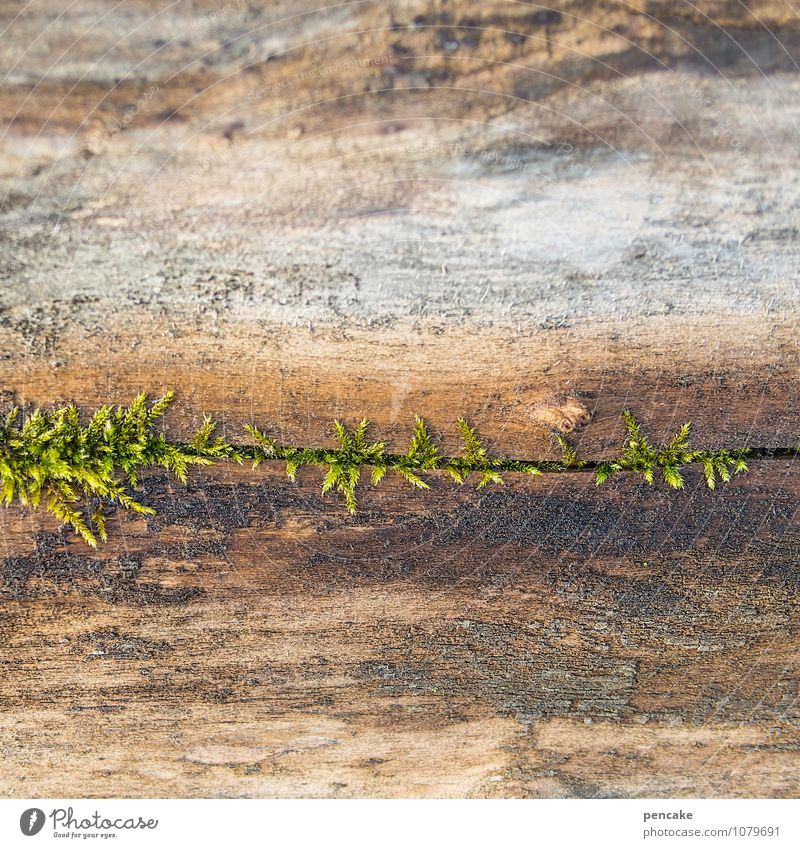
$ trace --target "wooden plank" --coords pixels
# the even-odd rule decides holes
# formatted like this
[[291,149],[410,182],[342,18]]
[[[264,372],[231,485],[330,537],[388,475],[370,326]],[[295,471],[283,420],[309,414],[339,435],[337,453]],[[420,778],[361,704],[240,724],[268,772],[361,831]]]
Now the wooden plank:
[[2,562],[6,587],[2,631],[9,669],[2,682],[5,794],[54,794],[67,785],[78,795],[145,795],[153,790],[182,796],[281,795],[607,796],[796,794],[798,786],[798,678],[796,474],[764,462],[751,483],[735,483],[711,496],[694,480],[685,494],[659,492],[624,481],[598,494],[581,476],[519,482],[483,495],[449,488],[412,495],[389,481],[355,522],[314,491],[316,480],[294,485],[271,473],[210,474],[182,490],[158,477],[147,481],[147,497],[160,511],[149,530],[141,521],[125,521],[104,549],[91,553],[73,539],[4,514],[4,537],[16,553]]
[[[375,435],[402,451],[415,415],[423,415],[445,450],[458,450],[455,417],[469,417],[498,455],[557,457],[550,429],[566,432],[587,458],[615,454],[625,438],[619,413],[631,407],[655,441],[691,419],[697,447],[788,447],[800,443],[796,195],[798,99],[796,16],[779,3],[557,3],[550,18],[520,3],[365,5],[319,11],[306,3],[190,4],[153,15],[153,3],[138,0],[112,12],[44,3],[14,19],[0,47],[4,144],[0,162],[0,380],[5,400],[29,405],[127,403],[140,391],[178,390],[164,427],[173,438],[186,438],[209,412],[236,441],[251,422],[286,440],[329,445],[331,419],[371,418]],[[111,541],[93,552],[42,513],[0,511],[0,690],[4,796],[560,797],[797,796],[799,779],[797,460],[753,461],[750,474],[710,494],[694,471],[684,493],[619,479],[598,490],[587,474],[508,479],[503,489],[460,488],[434,474],[431,492],[417,492],[391,479],[361,496],[362,512],[351,518],[307,468],[292,485],[277,466],[196,471],[186,486],[155,473],[145,477],[143,498],[158,509],[153,519],[111,516]]]

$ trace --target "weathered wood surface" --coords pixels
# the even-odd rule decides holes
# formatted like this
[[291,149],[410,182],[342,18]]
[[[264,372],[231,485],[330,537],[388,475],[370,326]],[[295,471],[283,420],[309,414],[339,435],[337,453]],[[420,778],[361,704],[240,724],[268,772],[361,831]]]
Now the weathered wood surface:
[[[800,23],[784,3],[562,3],[549,10],[516,3],[353,4],[316,12],[310,4],[126,4],[117,10],[82,2],[3,9],[0,175],[0,380],[8,398],[27,403],[128,401],[138,391],[178,390],[167,430],[183,437],[209,412],[237,439],[244,423],[258,423],[285,438],[324,443],[332,417],[373,419],[376,434],[400,448],[417,413],[454,449],[454,417],[467,415],[498,451],[528,458],[553,451],[547,428],[579,425],[584,407],[594,420],[572,435],[583,452],[599,456],[619,448],[621,410],[630,405],[657,439],[691,418],[698,446],[789,445],[799,441],[797,166]],[[196,472],[187,487],[150,474],[143,496],[159,510],[156,519],[113,518],[111,543],[93,553],[42,514],[2,511],[0,793],[9,796],[532,796],[797,795],[800,785],[798,466],[784,460],[754,462],[750,476],[709,494],[694,475],[682,494],[620,480],[598,491],[586,475],[510,480],[504,489],[476,492],[438,479],[430,492],[413,492],[390,480],[362,495],[363,513],[351,519],[309,471],[291,485],[276,467]]]

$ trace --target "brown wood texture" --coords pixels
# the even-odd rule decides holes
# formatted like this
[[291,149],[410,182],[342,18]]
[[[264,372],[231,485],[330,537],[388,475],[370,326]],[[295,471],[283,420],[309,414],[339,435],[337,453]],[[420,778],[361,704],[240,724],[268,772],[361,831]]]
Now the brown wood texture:
[[[458,450],[454,420],[466,415],[499,455],[556,457],[550,427],[568,432],[584,456],[608,456],[622,444],[621,410],[631,407],[655,440],[691,419],[697,446],[788,446],[800,443],[797,173],[800,22],[788,6],[777,2],[498,3],[356,3],[319,10],[309,3],[127,3],[115,10],[84,0],[66,9],[51,1],[20,10],[0,4],[0,119],[0,385],[8,402],[48,405],[74,400],[88,408],[174,387],[179,395],[163,426],[183,439],[210,413],[235,440],[251,422],[287,440],[329,445],[331,419],[371,419],[376,436],[403,450],[417,413],[447,449]],[[683,493],[622,478],[598,489],[587,474],[508,479],[504,488],[457,487],[438,475],[425,493],[389,478],[361,495],[361,513],[351,518],[310,469],[291,484],[276,466],[196,470],[186,486],[155,472],[145,476],[142,497],[158,510],[154,519],[113,514],[110,541],[93,552],[44,513],[0,510],[0,794],[5,796],[256,797],[794,797],[800,790],[800,541],[798,460],[753,461],[750,474],[710,493],[694,470]]]

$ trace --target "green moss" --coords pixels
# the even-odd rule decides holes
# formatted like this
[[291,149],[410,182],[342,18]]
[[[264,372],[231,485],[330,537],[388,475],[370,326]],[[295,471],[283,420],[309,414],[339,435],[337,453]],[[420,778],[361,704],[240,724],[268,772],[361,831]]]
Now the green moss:
[[660,472],[665,482],[675,489],[683,489],[685,482],[682,471],[685,466],[694,463],[702,464],[708,488],[714,490],[718,478],[725,482],[731,480],[731,468],[736,474],[746,472],[748,467],[745,461],[748,450],[733,450],[702,451],[689,449],[688,444],[692,423],[686,422],[670,441],[658,448],[654,447],[641,432],[641,427],[629,410],[624,410],[623,415],[628,433],[628,439],[619,458],[599,463],[595,469],[596,481],[599,486],[617,472],[627,471],[640,475],[650,484],[654,483],[656,473]]
[[636,474],[652,485],[659,473],[667,484],[679,490],[684,486],[683,470],[689,464],[701,464],[708,488],[714,489],[718,480],[727,482],[733,473],[747,472],[746,450],[697,451],[689,448],[690,424],[684,424],[675,436],[659,448],[651,444],[630,410],[623,413],[628,438],[618,458],[580,461],[573,446],[559,434],[555,436],[563,454],[560,461],[493,458],[474,428],[461,417],[457,422],[464,448],[459,456],[443,456],[430,437],[424,421],[417,416],[408,450],[404,453],[387,453],[385,444],[367,439],[368,422],[365,418],[352,431],[339,421],[333,422],[336,448],[282,445],[255,426],[246,427],[255,445],[235,445],[215,436],[216,423],[208,417],[189,443],[175,443],[156,431],[155,424],[172,402],[175,394],[170,391],[149,407],[143,393],[128,407],[102,407],[84,424],[77,406],[72,405],[49,412],[38,410],[24,417],[15,407],[0,425],[0,496],[7,507],[14,502],[37,509],[41,504],[77,532],[90,546],[106,538],[103,503],[115,504],[145,515],[154,511],[134,498],[141,470],[155,466],[165,467],[185,483],[189,465],[208,465],[218,460],[252,461],[254,468],[266,461],[284,461],[291,480],[302,466],[320,466],[323,470],[322,493],[339,492],[351,514],[358,509],[357,491],[365,468],[369,469],[371,484],[378,485],[388,473],[398,475],[414,487],[428,489],[424,473],[441,470],[461,485],[473,474],[479,475],[478,488],[504,482],[503,473],[543,474],[582,471],[593,472],[598,486],[621,471]]
[[101,407],[87,424],[81,424],[79,409],[72,405],[50,412],[38,410],[23,418],[15,406],[0,426],[0,479],[2,483],[2,499],[6,506],[14,501],[37,508],[43,501],[47,509],[76,531],[89,545],[96,546],[97,538],[106,539],[103,503],[110,502],[143,514],[152,514],[153,510],[137,501],[129,492],[136,487],[140,470],[153,466],[161,466],[173,472],[180,480],[185,481],[189,464],[209,464],[220,458],[238,459],[236,449],[218,439],[213,441],[214,422],[207,418],[190,445],[176,445],[154,430],[155,423],[173,401],[174,394],[170,392],[148,408],[145,394],[140,394],[129,407]]

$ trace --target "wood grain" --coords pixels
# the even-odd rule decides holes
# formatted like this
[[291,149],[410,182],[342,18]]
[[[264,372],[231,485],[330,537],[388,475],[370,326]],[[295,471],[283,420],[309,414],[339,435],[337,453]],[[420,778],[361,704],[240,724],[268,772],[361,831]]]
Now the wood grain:
[[67,785],[76,795],[102,795],[283,796],[550,796],[759,795],[793,796],[798,788],[797,568],[796,473],[762,462],[750,480],[709,496],[696,478],[681,496],[623,481],[599,493],[577,474],[549,481],[514,481],[503,490],[477,495],[442,482],[430,493],[410,494],[391,482],[367,498],[356,521],[316,493],[316,479],[293,485],[269,471],[217,473],[195,479],[186,491],[156,476],[144,487],[159,516],[149,522],[124,520],[102,552],[91,553],[67,536],[5,514],[4,605],[2,629],[9,670],[3,681],[5,794],[55,794]]
[[[143,0],[113,10],[87,0],[65,10],[50,1],[24,11],[3,8],[0,186],[0,381],[6,401],[33,406],[75,401],[88,408],[174,387],[179,397],[163,424],[171,437],[185,438],[209,412],[233,440],[252,422],[287,440],[328,444],[331,418],[372,419],[375,436],[402,450],[418,413],[447,450],[458,450],[454,418],[468,416],[496,453],[527,458],[557,456],[548,425],[572,427],[576,402],[593,418],[569,436],[587,457],[616,453],[624,437],[619,413],[631,407],[656,441],[691,419],[698,447],[786,447],[800,443],[797,257],[798,20],[785,3],[555,2],[550,10],[513,2],[358,4],[319,10],[304,2],[159,5]],[[42,513],[0,510],[0,794],[11,797],[796,797],[800,788],[799,482],[797,460],[754,461],[750,474],[711,494],[694,471],[683,493],[622,478],[598,490],[588,474],[509,479],[503,488],[477,491],[436,477],[427,493],[390,479],[361,495],[362,512],[352,519],[309,469],[292,485],[276,466],[198,470],[185,486],[154,472],[144,479],[142,498],[158,510],[154,519],[110,516],[111,542],[93,552]]]

